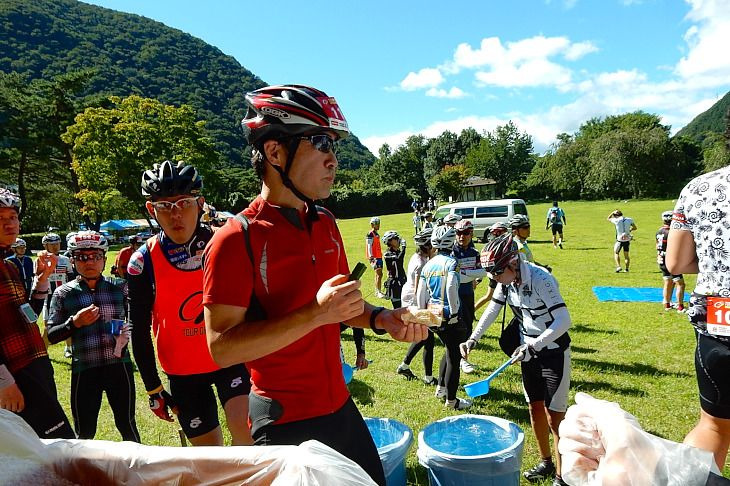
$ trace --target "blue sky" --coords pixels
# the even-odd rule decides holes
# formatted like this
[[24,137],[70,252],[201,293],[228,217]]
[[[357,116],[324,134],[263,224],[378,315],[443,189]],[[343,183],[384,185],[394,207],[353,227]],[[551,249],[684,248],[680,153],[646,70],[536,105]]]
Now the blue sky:
[[724,0],[561,0],[383,1],[341,2],[273,0],[260,2],[225,0],[95,0],[88,3],[142,15],[191,34],[221,49],[268,83],[296,83],[316,86],[336,98],[355,134],[375,153],[384,142],[396,147],[413,133],[433,137],[448,129],[457,133],[469,126],[483,132],[511,120],[533,137],[536,150],[544,151],[560,132],[574,132],[587,118],[642,110],[658,114],[676,131],[730,90],[730,1]]

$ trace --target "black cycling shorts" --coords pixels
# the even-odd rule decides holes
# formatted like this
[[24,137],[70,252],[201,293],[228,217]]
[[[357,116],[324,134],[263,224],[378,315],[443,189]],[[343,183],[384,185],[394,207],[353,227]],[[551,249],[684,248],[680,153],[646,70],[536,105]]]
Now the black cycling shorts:
[[622,248],[624,252],[629,252],[630,246],[630,241],[616,241],[614,247],[614,253],[619,253]]
[[[263,424],[258,427],[254,424],[252,428],[252,436],[256,445],[264,446],[269,445],[298,445],[307,440],[318,440],[359,464],[377,484],[385,486],[385,477],[382,464],[376,447],[368,428],[354,402],[350,397],[339,410],[327,415],[281,424],[275,424],[268,420],[255,420],[257,406],[257,402],[262,405],[261,400],[268,400],[252,392],[250,406],[250,414],[252,422]],[[264,412],[262,407],[258,412]],[[304,395],[303,400],[308,399]]]
[[683,275],[679,274],[675,275],[670,273],[665,264],[664,260],[661,261],[663,262],[659,264],[659,268],[661,272],[664,279],[671,279],[676,282],[683,279]]
[[198,437],[211,431],[219,426],[218,413],[218,407],[212,387],[214,384],[220,401],[223,407],[228,400],[235,397],[249,394],[251,386],[249,372],[243,364],[239,364],[208,373],[189,375],[169,375],[170,392],[178,408],[178,419],[185,434],[188,438]]
[[698,332],[696,332],[697,338],[697,343],[695,355],[695,368],[699,391],[701,408],[710,415],[717,418],[730,419],[730,375],[726,372],[730,367],[730,344]]
[[563,231],[563,226],[562,224],[558,224],[554,223],[551,225],[552,233],[553,235],[560,234],[562,235]]
[[563,351],[557,350],[544,350],[536,356],[526,362],[521,363],[522,380],[525,397],[528,403],[543,401],[548,409],[558,412],[565,412],[567,408],[568,393],[571,373],[570,348]]

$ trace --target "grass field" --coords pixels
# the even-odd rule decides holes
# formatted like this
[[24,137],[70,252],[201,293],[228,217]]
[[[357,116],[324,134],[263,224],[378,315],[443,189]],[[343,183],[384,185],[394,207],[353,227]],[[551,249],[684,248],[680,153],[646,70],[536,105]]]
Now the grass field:
[[[618,402],[638,419],[647,431],[678,442],[693,427],[699,413],[693,363],[694,336],[686,317],[675,312],[664,312],[660,304],[634,303],[599,303],[592,293],[591,286],[661,287],[662,279],[656,264],[654,235],[661,222],[660,213],[673,207],[673,201],[599,202],[566,202],[565,250],[552,249],[549,231],[544,230],[544,219],[548,204],[530,205],[528,209],[534,225],[530,245],[537,261],[551,265],[571,314],[573,325],[571,329],[573,370],[570,396],[581,390],[597,397]],[[367,356],[374,361],[367,370],[357,372],[349,388],[363,415],[394,418],[410,426],[415,434],[430,422],[457,413],[447,410],[433,395],[434,389],[417,382],[408,382],[394,372],[409,345],[367,332]],[[532,466],[539,458],[520,384],[519,368],[513,366],[493,381],[489,395],[476,400],[470,413],[498,416],[511,420],[524,429],[526,437],[522,468]],[[615,274],[612,253],[614,227],[605,218],[617,206],[636,221],[638,228],[631,246],[631,273]],[[149,411],[141,380],[137,377],[137,422],[145,444],[178,445],[177,425],[160,421]],[[460,377],[462,385],[485,377],[506,359],[496,343],[499,327],[496,323],[487,333],[472,356],[472,362],[479,368],[477,373]],[[364,259],[364,238],[369,228],[368,217],[339,221],[351,267]],[[69,410],[70,362],[62,357],[63,345],[50,348],[62,405]],[[413,248],[411,214],[382,216],[381,233],[393,229],[409,237],[409,257]],[[100,417],[97,439],[120,440],[106,402]],[[428,484],[425,470],[417,463],[415,442],[407,458],[409,484]],[[388,305],[374,297],[373,272],[369,269],[363,277],[363,296],[373,304]],[[352,363],[355,353],[350,333],[344,333],[345,358]],[[411,365],[415,374],[423,375],[420,354]],[[437,340],[435,369],[444,349]],[[687,290],[694,288],[695,276],[687,276]],[[477,288],[477,299],[486,292],[485,284]],[[312,383],[312,392],[317,393],[317,383]]]

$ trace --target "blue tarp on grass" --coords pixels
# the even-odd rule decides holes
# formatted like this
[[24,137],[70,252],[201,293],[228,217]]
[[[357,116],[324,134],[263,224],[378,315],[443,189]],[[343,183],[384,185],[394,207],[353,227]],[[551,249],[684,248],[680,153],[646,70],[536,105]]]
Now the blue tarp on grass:
[[[663,300],[661,288],[657,288],[641,287],[637,288],[627,287],[593,287],[593,291],[599,301],[651,302],[661,303]],[[684,302],[689,302],[690,294],[685,292]]]

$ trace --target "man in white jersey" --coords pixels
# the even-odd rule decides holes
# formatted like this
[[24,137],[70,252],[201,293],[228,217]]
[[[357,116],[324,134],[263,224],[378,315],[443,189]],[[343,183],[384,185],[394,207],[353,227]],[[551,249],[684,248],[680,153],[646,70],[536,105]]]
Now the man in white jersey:
[[623,248],[625,266],[625,272],[629,273],[630,258],[629,254],[630,242],[633,237],[632,232],[638,229],[632,218],[624,216],[621,210],[617,209],[608,214],[607,220],[615,225],[616,235],[616,242],[614,246],[614,258],[616,266],[616,274],[622,271],[619,254]]
[[[558,453],[559,426],[566,412],[571,370],[569,328],[571,324],[571,318],[560,292],[556,279],[544,268],[527,261],[519,250],[514,235],[503,235],[491,241],[481,253],[481,262],[490,277],[499,283],[487,308],[481,317],[478,325],[468,340],[460,345],[461,354],[465,357],[475,348],[477,342],[498,316],[506,303],[521,315],[520,330],[520,346],[513,352],[513,358],[521,363],[523,390],[528,403],[531,422],[542,461],[535,466],[523,472],[523,476],[530,482],[537,482],[554,477],[553,486],[565,485],[560,476],[560,457]],[[550,434],[554,441],[555,463],[550,446]]]

